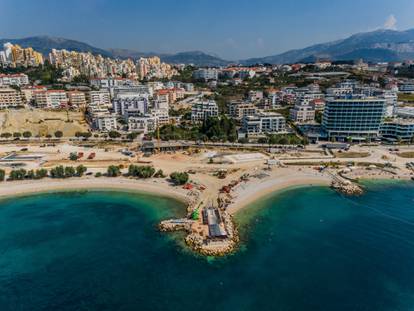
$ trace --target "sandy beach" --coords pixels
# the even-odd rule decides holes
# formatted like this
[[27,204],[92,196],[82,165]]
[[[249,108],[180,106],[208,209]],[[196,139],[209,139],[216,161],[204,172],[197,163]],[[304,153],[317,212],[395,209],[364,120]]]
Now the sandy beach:
[[239,186],[236,190],[236,196],[233,203],[228,208],[230,213],[234,214],[244,208],[256,201],[274,192],[295,186],[329,186],[331,182],[331,179],[325,175],[319,174],[314,174],[302,172],[298,172],[295,174],[283,174],[283,176],[277,177],[262,181]]
[[105,177],[99,178],[87,178],[57,179],[47,179],[40,180],[4,182],[0,184],[0,197],[8,197],[46,192],[82,190],[107,190],[130,191],[134,191],[140,193],[146,193],[156,195],[171,197],[182,202],[186,203],[186,193],[183,189],[170,186],[164,181],[158,180],[143,181],[124,178],[109,178]]
[[[88,177],[81,178],[61,179],[50,179],[23,181],[9,181],[0,184],[0,197],[8,197],[46,192],[82,190],[106,190],[131,191],[171,197],[184,203],[188,203],[188,191],[179,187],[174,187],[164,180],[158,179],[142,180],[130,179],[120,177],[116,178],[100,177],[102,178]],[[238,211],[264,196],[276,191],[293,186],[303,186],[326,185],[330,185],[330,179],[323,175],[312,174],[305,172],[296,172],[296,174],[292,174],[292,170],[287,170],[277,177],[271,176],[267,179],[258,181],[252,181],[246,184],[241,185],[235,190],[234,197],[234,201],[228,208],[229,212],[233,214]],[[211,195],[208,191],[202,197],[207,197]]]

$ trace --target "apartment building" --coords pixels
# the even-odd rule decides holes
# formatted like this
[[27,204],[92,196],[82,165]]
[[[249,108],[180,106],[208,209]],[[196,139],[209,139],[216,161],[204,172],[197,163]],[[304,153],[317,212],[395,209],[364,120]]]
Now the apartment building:
[[294,121],[294,122],[298,122],[301,123],[314,121],[315,117],[315,107],[313,104],[303,103],[297,103],[290,111],[290,119]]
[[89,91],[86,95],[87,106],[93,108],[97,108],[102,107],[111,108],[112,106],[109,91],[105,90],[100,90],[98,91]]
[[34,101],[36,105],[38,108],[51,109],[67,108],[69,101],[66,92],[63,90],[51,90],[43,91],[45,90],[41,90],[39,91],[35,91],[34,94]]
[[68,93],[68,98],[70,106],[75,107],[86,107],[86,97],[84,92],[78,91],[71,91],[69,92]]
[[261,112],[255,115],[247,116],[243,117],[242,128],[242,132],[246,133],[249,136],[262,136],[266,134],[270,134],[285,133],[286,131],[286,120],[281,114],[273,112],[269,112],[265,113]]
[[14,89],[10,88],[0,88],[0,109],[15,108],[23,105],[22,94],[18,91]]
[[193,78],[197,80],[202,80],[206,81],[211,80],[217,80],[218,78],[218,70],[214,68],[202,68],[204,69],[199,69],[194,71],[193,74]]
[[117,120],[116,115],[112,114],[111,114],[106,110],[102,110],[100,111],[95,111],[90,113],[89,116],[90,121],[92,129],[101,131],[106,132],[112,131],[117,129]]
[[191,120],[194,122],[201,122],[208,118],[209,117],[214,117],[218,116],[218,107],[215,101],[213,100],[201,100],[198,102],[193,103],[191,113]]
[[141,116],[147,114],[149,110],[149,102],[147,98],[143,97],[125,97],[121,98],[113,99],[113,109],[117,114],[121,115],[126,119],[132,116]]
[[381,125],[380,131],[381,137],[387,140],[395,142],[413,142],[414,136],[414,119],[407,119],[397,118],[392,120],[386,121]]
[[254,105],[252,103],[240,101],[232,101],[228,106],[228,110],[229,116],[235,119],[240,120],[249,115],[253,115],[257,114],[258,110],[258,108]]
[[24,86],[29,84],[29,79],[27,75],[25,74],[0,74],[0,87],[5,86],[17,86],[19,87]]

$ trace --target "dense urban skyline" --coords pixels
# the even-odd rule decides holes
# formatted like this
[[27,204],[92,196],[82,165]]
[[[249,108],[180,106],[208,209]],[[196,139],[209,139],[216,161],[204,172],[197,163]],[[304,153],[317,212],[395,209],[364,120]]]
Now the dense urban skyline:
[[[357,1],[335,2],[325,0],[307,1],[298,0],[284,3],[269,1],[227,1],[223,3],[216,1],[170,1],[164,0],[148,2],[112,1],[99,0],[62,2],[58,1],[42,1],[41,5],[36,1],[29,0],[21,2],[2,0],[0,14],[0,38],[18,38],[39,35],[47,35],[63,37],[87,42],[95,46],[105,48],[126,48],[146,52],[152,51],[164,53],[198,50],[216,54],[227,59],[238,59],[270,55],[309,45],[343,38],[355,33],[384,28],[401,30],[414,27],[410,14],[414,8],[414,3],[408,0],[380,1],[369,0],[362,3]],[[11,24],[18,17],[20,23]]]

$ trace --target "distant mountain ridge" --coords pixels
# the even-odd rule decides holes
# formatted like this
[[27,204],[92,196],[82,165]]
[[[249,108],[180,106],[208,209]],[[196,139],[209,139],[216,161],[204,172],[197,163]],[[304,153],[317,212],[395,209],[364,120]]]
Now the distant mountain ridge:
[[344,39],[321,44],[313,45],[303,49],[292,50],[276,55],[259,58],[252,58],[241,61],[241,63],[246,64],[264,63],[279,64],[300,62],[305,60],[329,59],[333,61],[338,60],[353,60],[362,58],[366,61],[378,62],[389,61],[399,61],[414,58],[414,29],[404,31],[386,30],[378,30],[370,32],[356,34]]
[[0,39],[0,46],[7,42],[11,42],[13,44],[17,44],[23,47],[31,47],[45,55],[47,55],[53,49],[65,49],[70,51],[85,52],[90,52],[94,54],[99,54],[103,56],[117,58],[130,58],[137,59],[141,57],[158,56],[165,62],[175,64],[181,63],[190,64],[194,64],[198,66],[225,66],[230,62],[215,56],[200,51],[184,52],[173,54],[150,52],[142,52],[126,49],[109,49],[107,50],[94,47],[86,43],[74,40],[56,37],[44,36],[36,36],[34,37],[30,37],[18,39]]
[[257,58],[253,58],[236,61],[225,60],[215,55],[208,54],[200,51],[194,51],[166,54],[168,53],[147,52],[143,52],[127,49],[103,49],[94,47],[88,44],[74,40],[62,38],[45,36],[38,36],[19,39],[0,39],[0,44],[8,42],[26,47],[30,46],[46,55],[53,49],[64,49],[82,52],[90,52],[94,54],[100,54],[107,57],[120,58],[130,58],[137,59],[141,57],[158,56],[165,62],[175,64],[183,63],[186,64],[193,64],[197,66],[223,66],[233,63],[238,63],[244,65],[252,65],[260,63],[281,64],[300,62],[311,62],[319,59],[340,60],[347,60],[364,59],[365,61],[380,62],[400,61],[410,59],[414,59],[414,29],[404,31],[386,30],[378,30],[370,32],[355,34],[345,39],[314,45],[301,49],[291,50],[280,54]]
[[83,52],[90,52],[94,54],[100,54],[103,56],[111,57],[112,56],[110,52],[106,50],[94,47],[86,43],[81,42],[74,40],[56,37],[44,36],[37,36],[33,37],[30,37],[18,39],[0,39],[0,46],[7,42],[11,42],[13,44],[17,44],[23,47],[31,47],[42,54],[46,55],[53,49],[64,49],[72,51]]

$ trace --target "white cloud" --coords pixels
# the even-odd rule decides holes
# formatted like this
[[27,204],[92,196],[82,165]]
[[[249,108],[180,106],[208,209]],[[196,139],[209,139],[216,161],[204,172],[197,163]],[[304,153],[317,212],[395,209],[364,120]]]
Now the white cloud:
[[396,30],[397,28],[397,20],[393,14],[391,14],[386,20],[383,26],[385,28],[383,29]]

